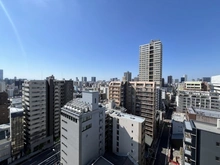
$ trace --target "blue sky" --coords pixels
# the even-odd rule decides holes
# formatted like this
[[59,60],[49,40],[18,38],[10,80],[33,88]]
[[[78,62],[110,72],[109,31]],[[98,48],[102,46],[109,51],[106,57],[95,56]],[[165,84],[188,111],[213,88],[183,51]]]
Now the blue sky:
[[12,78],[16,75],[18,78],[39,79],[54,74],[57,79],[65,78],[67,79],[71,78],[87,76],[89,80],[91,76],[95,76],[99,79],[108,79],[112,77],[122,78],[124,71],[131,71],[133,76],[138,75],[139,45],[147,43],[152,39],[160,39],[163,44],[163,77],[167,80],[167,75],[173,75],[174,78],[178,78],[187,73],[189,79],[194,78],[219,74],[220,69],[219,65],[220,57],[220,0],[214,0],[210,2],[206,0],[156,0],[152,1],[144,0],[15,0],[0,0],[0,68],[4,69],[4,77]]

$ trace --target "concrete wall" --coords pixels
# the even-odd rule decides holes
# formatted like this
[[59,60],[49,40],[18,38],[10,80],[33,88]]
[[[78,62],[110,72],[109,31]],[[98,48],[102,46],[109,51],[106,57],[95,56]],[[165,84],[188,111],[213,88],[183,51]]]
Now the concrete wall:
[[88,103],[92,105],[92,110],[97,109],[98,108],[99,94],[98,92],[88,92],[84,91],[83,93],[82,91],[82,101],[86,103]]
[[216,156],[220,157],[220,147],[218,146],[216,146],[216,142],[219,142],[220,144],[220,134],[210,133],[212,132],[201,131],[200,136],[200,141],[199,146],[200,144],[200,150],[198,151],[200,156],[200,161],[198,163],[201,165],[219,165],[220,162],[216,160]]
[[[79,147],[80,134],[78,134],[82,131],[79,132],[80,128],[80,124],[78,123],[82,122],[78,120],[77,123],[74,122],[66,118],[61,115],[61,141],[60,140],[61,149],[60,154],[61,152],[61,157],[60,159],[63,164],[63,165],[68,164],[64,161],[75,163],[73,164],[79,165],[80,163],[80,145]],[[63,135],[68,138],[66,140],[62,135]],[[68,131],[66,131],[62,128],[64,128]]]

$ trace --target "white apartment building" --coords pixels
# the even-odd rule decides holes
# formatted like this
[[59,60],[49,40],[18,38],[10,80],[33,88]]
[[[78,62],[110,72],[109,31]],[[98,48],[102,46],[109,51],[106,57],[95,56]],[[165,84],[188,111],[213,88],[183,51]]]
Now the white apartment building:
[[182,112],[186,112],[187,108],[192,107],[198,108],[201,109],[219,110],[220,112],[220,96],[218,93],[205,91],[192,91],[185,90],[181,91],[178,91],[178,95],[176,97],[177,107],[177,111]]
[[140,45],[139,50],[140,55],[139,56],[139,80],[142,81],[147,81],[156,82],[157,87],[158,86],[161,86],[162,74],[162,44],[160,40],[153,40],[148,44]]
[[24,139],[26,150],[29,152],[33,152],[43,148],[52,142],[52,137],[47,137],[47,117],[46,94],[46,81],[42,80],[29,80],[31,81],[25,80],[22,86],[22,106],[24,110]]
[[184,89],[187,90],[193,90],[202,91],[206,91],[207,89],[207,87],[205,83],[201,81],[185,81],[184,84]]
[[100,156],[104,154],[105,150],[105,108],[98,105],[99,93],[94,91],[93,92],[89,91],[84,91],[81,98],[74,99],[66,104],[61,110],[61,142],[60,140],[61,146],[61,156],[60,160],[63,165],[71,164],[78,165],[85,165],[90,164]]
[[106,115],[109,115],[111,119],[112,130],[111,135],[112,133],[112,152],[120,156],[127,156],[133,160],[137,163],[141,165],[145,165],[145,156],[144,158],[145,150],[145,118],[132,115],[124,113],[119,110],[115,110],[112,105],[108,107],[107,108]]
[[220,93],[220,75],[215,75],[217,76],[212,76],[211,78],[212,90],[216,92]]

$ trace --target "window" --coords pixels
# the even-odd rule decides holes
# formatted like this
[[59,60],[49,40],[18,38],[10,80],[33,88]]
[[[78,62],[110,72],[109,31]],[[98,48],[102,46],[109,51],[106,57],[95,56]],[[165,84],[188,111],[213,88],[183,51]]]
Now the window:
[[66,144],[62,142],[62,143],[67,149],[67,145]]
[[119,119],[117,119],[117,123],[119,123]]
[[119,140],[119,136],[117,136],[117,140]]
[[117,129],[119,129],[119,125],[117,125]]
[[119,152],[119,148],[117,147],[116,151]]
[[67,128],[66,130],[63,126],[62,128],[63,130],[67,132]]
[[132,125],[133,127],[133,124]]
[[131,143],[131,146],[133,146],[133,143]]
[[117,142],[117,146],[119,146],[119,142]]
[[131,132],[133,133],[133,129]]
[[92,126],[92,124],[88,124],[90,125],[86,125],[86,126],[82,128],[82,132],[83,132],[91,128]]
[[117,130],[117,135],[119,135],[119,130]]
[[67,153],[63,150],[62,151],[67,157]]
[[220,146],[220,142],[216,142],[216,146]]
[[216,156],[216,161],[220,161],[220,157]]
[[131,153],[133,153],[133,150],[131,150]]
[[133,137],[130,138],[133,140]]
[[66,138],[64,135],[61,136],[67,140],[67,136]]

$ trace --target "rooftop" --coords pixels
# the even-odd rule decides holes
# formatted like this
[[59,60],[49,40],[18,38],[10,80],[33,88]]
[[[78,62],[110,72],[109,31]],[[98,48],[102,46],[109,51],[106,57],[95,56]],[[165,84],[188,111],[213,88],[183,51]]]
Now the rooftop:
[[194,123],[197,129],[205,130],[206,131],[215,133],[220,134],[220,129],[217,128],[216,125],[209,124],[201,122],[195,121],[194,122]]
[[117,118],[122,118],[135,121],[136,122],[143,123],[145,120],[145,118],[129,114],[121,112],[120,110],[112,109],[107,109],[106,113],[110,115],[111,116],[113,116]]
[[10,113],[12,113],[23,112],[23,108],[19,108],[11,107],[10,109]]
[[188,113],[192,114],[196,114],[204,116],[216,118],[220,118],[220,111],[209,110],[201,109],[192,108],[188,108]]
[[184,122],[182,121],[186,120],[186,114],[184,113],[180,113],[174,112],[172,115],[172,120],[180,122]]
[[1,124],[0,127],[0,131],[3,130],[10,129],[10,124],[9,123],[7,124]]

